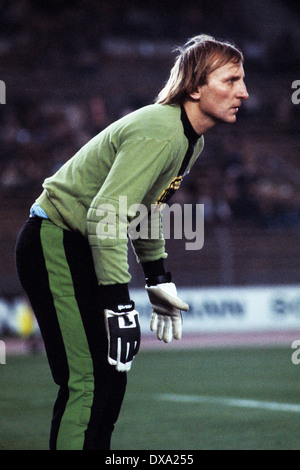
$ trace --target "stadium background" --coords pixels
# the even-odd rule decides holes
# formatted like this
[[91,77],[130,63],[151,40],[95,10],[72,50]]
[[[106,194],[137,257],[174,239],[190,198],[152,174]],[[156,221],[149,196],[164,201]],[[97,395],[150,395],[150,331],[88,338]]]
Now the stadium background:
[[[29,335],[36,330],[15,273],[14,246],[18,232],[27,216],[32,201],[40,194],[42,181],[76,152],[78,148],[112,121],[137,108],[152,102],[167,78],[175,56],[174,48],[196,34],[205,33],[233,41],[242,48],[245,58],[246,82],[250,97],[239,112],[237,123],[232,126],[222,125],[207,133],[205,150],[173,201],[185,204],[205,204],[205,224],[204,247],[198,251],[185,251],[185,240],[168,240],[169,266],[182,295],[192,308],[185,318],[185,338],[182,344],[172,343],[165,357],[174,357],[185,348],[209,347],[212,355],[231,345],[233,361],[245,353],[238,348],[246,345],[259,346],[251,355],[260,354],[263,377],[266,358],[263,347],[275,348],[273,352],[282,368],[277,373],[288,368],[290,376],[283,379],[280,401],[299,403],[296,364],[291,365],[291,343],[300,338],[300,242],[299,238],[300,212],[300,133],[299,128],[300,106],[292,103],[292,83],[300,78],[300,12],[296,2],[286,1],[201,0],[197,1],[98,1],[92,0],[72,1],[0,0],[0,79],[6,83],[6,104],[0,106],[0,339],[5,340],[7,355],[17,351],[34,351],[40,347],[38,337]],[[133,296],[140,311],[145,337],[141,357],[150,361],[146,351],[163,347],[148,336],[148,306],[144,295],[142,271],[129,252]],[[0,371],[8,379],[2,393],[10,393],[8,384],[13,380],[8,358]],[[34,378],[33,364],[38,364],[37,377],[41,375],[45,362],[40,358],[27,366]],[[11,440],[0,447],[14,448]],[[227,446],[236,447],[238,441],[233,439]],[[6,400],[4,394],[1,400],[4,411]],[[285,388],[287,379],[292,397]],[[290,445],[299,446],[299,438]],[[23,362],[14,364],[22,369]],[[213,369],[216,363],[209,357]],[[0,427],[1,440],[5,433]]]

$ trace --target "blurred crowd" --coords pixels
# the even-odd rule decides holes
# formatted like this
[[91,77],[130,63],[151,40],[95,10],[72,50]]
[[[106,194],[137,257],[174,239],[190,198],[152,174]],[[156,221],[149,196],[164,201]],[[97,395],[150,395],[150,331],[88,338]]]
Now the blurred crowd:
[[274,173],[280,170],[277,160],[268,155],[262,155],[262,162],[258,162],[257,156],[251,152],[247,154],[247,143],[239,140],[238,145],[227,146],[227,141],[220,142],[219,152],[215,153],[215,158],[200,160],[197,165],[197,171],[188,176],[185,183],[183,196],[177,195],[181,203],[189,202],[195,204],[204,204],[204,213],[206,226],[219,224],[245,223],[262,228],[300,228],[300,190],[297,186],[281,178],[275,178]]
[[[267,132],[286,139],[299,139],[300,106],[292,105],[290,85],[282,74],[285,67],[290,71],[299,71],[297,49],[289,31],[283,31],[272,44],[258,41],[256,20],[250,21],[244,10],[244,2],[214,0],[180,2],[175,0],[162,2],[148,2],[146,7],[143,2],[114,0],[98,2],[94,0],[72,1],[0,0],[0,61],[3,77],[7,82],[7,105],[1,106],[0,125],[0,192],[5,197],[22,197],[38,193],[43,179],[53,173],[85,143],[115,119],[142,105],[151,103],[155,97],[147,85],[152,78],[146,79],[128,95],[133,62],[129,63],[126,89],[126,69],[118,57],[109,57],[106,48],[110,40],[110,45],[142,39],[149,45],[133,60],[140,62],[146,60],[145,68],[161,80],[169,66],[161,70],[155,56],[155,41],[181,41],[201,32],[218,32],[217,37],[229,37],[244,49],[251,77],[250,98],[239,117],[244,127],[241,135],[239,126],[233,138],[217,133],[217,141],[209,142],[203,158],[197,164],[197,171],[192,171],[176,197],[185,202],[204,203],[206,221],[213,223],[230,223],[234,221],[245,220],[268,227],[299,226],[300,198],[300,186],[286,179],[278,180],[279,164],[276,154],[265,155],[263,164],[249,147],[245,127],[249,126],[250,139],[255,139],[255,128],[258,132],[268,123]],[[39,88],[39,76],[42,83],[45,75],[62,77],[64,85],[58,94],[43,95]],[[108,96],[103,90],[109,85],[106,70],[113,70],[120,62],[124,75],[124,84],[111,87]],[[19,80],[21,75],[37,77],[32,86],[20,91]],[[87,80],[89,89],[84,88],[74,93],[74,79],[78,82]],[[272,84],[265,81],[272,71]],[[103,81],[100,91],[96,84]]]

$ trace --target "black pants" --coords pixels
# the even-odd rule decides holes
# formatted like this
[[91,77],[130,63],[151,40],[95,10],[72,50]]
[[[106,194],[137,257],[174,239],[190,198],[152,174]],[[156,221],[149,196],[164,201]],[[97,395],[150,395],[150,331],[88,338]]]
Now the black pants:
[[21,230],[16,247],[16,264],[21,283],[28,296],[40,328],[54,381],[60,387],[54,407],[50,436],[50,450],[106,450],[110,448],[111,435],[118,417],[126,387],[126,373],[117,371],[107,363],[107,339],[102,305],[91,253],[87,240],[80,234],[60,229],[48,220],[35,217],[29,219]]

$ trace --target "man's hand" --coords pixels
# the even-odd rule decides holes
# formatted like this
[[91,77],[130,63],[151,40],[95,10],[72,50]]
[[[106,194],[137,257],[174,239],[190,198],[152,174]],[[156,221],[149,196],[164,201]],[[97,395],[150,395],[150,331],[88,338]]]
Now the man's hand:
[[140,336],[139,314],[134,308],[134,302],[132,302],[128,305],[120,305],[114,308],[114,310],[108,309],[104,309],[105,321],[108,338],[108,360],[109,364],[114,365],[118,371],[122,372],[130,370],[132,362],[139,350],[140,342]]
[[185,302],[178,298],[175,283],[170,282],[169,282],[148,286],[146,284],[146,289],[153,309],[150,327],[151,331],[157,331],[157,338],[167,343],[173,339],[181,339],[182,335],[182,321],[181,310],[188,311],[189,307]]

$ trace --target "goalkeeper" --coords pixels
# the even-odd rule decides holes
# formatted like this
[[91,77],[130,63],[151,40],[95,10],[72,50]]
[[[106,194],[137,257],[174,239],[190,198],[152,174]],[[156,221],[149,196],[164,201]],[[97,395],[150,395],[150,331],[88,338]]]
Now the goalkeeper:
[[[179,186],[184,175],[190,170],[203,148],[203,134],[219,122],[235,123],[239,105],[248,97],[244,81],[242,53],[234,46],[203,35],[191,39],[180,51],[169,79],[155,103],[129,114],[109,126],[84,146],[52,176],[44,181],[42,193],[32,206],[30,217],[21,230],[16,247],[16,260],[19,277],[37,318],[54,380],[60,389],[54,406],[50,437],[50,450],[63,449],[106,450],[110,448],[111,436],[119,414],[126,387],[127,373],[140,346],[140,331],[138,315],[129,292],[130,277],[127,261],[127,237],[118,237],[122,224],[128,226],[137,214],[130,210],[125,215],[120,212],[119,197],[126,197],[129,209],[141,203],[149,210],[149,221],[153,205],[162,206]],[[144,271],[146,287],[152,307],[151,329],[157,331],[158,338],[167,342],[181,338],[181,311],[189,308],[177,295],[176,287],[165,267],[165,243],[159,226],[159,236],[130,239],[136,256]],[[114,214],[114,220],[102,216]],[[110,226],[107,219],[115,221]]]

